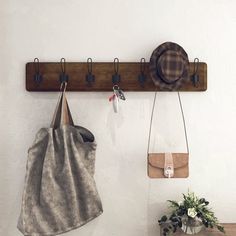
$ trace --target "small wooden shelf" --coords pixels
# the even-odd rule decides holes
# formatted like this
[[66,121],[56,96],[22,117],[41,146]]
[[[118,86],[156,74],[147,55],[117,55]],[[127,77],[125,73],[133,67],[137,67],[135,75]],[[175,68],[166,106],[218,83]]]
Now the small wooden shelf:
[[[113,62],[93,62],[92,66],[93,68],[92,72],[95,76],[95,81],[90,87],[87,83],[85,78],[87,73],[87,62],[66,62],[66,73],[69,77],[69,79],[67,87],[67,91],[111,91],[113,85],[112,80],[112,76],[114,73],[114,66]],[[34,80],[35,70],[35,66],[34,62],[30,62],[26,64],[26,91],[60,91],[60,83],[59,78],[61,71],[61,64],[53,62],[39,62],[40,72],[43,77],[42,83],[37,84]],[[148,70],[149,63],[146,63],[145,75],[147,79],[146,80],[143,87],[141,85],[138,80],[138,76],[140,73],[140,62],[119,62],[119,73],[121,77],[121,80],[119,84],[120,88],[126,91],[160,91],[160,89],[155,87],[154,84],[149,75]],[[180,91],[205,91],[207,88],[207,67],[206,63],[200,62],[198,67],[199,83],[198,87],[194,87],[190,79],[178,90]],[[190,63],[190,74],[193,74],[194,65],[193,63]]]

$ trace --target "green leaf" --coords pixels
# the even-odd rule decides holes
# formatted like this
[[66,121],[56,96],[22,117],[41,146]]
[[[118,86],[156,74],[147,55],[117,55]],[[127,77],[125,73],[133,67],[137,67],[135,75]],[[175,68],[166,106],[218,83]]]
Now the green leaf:
[[200,205],[201,204],[206,202],[205,198],[201,198],[199,201]]
[[171,202],[171,207],[173,207],[178,208],[179,206],[178,202],[177,201],[169,200],[168,201],[170,204]]
[[220,225],[217,225],[217,228],[220,232],[225,233],[224,227]]
[[167,220],[167,216],[165,215],[161,217],[160,221],[162,222],[166,222]]

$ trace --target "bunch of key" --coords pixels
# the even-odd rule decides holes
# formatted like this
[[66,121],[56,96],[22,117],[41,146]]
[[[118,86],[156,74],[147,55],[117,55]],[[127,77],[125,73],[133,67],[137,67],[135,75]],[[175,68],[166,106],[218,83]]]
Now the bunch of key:
[[124,101],[125,100],[126,100],[124,93],[119,87],[118,85],[114,85],[113,88],[113,95],[109,97],[109,101],[111,102],[112,100],[113,104],[113,108],[115,113],[118,113],[119,109],[119,101],[120,99]]

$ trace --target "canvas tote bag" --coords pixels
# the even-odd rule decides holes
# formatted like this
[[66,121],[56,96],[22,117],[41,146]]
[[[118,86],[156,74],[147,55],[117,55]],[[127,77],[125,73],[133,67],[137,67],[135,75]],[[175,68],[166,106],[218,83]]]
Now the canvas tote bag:
[[38,131],[33,145],[29,148],[24,190],[20,216],[18,222],[18,229],[25,235],[56,235],[74,229],[83,225],[100,215],[103,211],[101,201],[97,191],[94,179],[94,170],[96,145],[94,136],[90,131],[82,127],[74,125],[66,98],[64,89],[60,96],[50,128],[43,128]]

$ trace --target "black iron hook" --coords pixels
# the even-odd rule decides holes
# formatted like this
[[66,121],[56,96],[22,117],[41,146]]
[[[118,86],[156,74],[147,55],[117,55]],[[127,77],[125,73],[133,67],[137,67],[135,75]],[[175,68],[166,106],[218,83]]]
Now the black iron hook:
[[69,79],[69,77],[66,73],[66,62],[65,58],[61,58],[60,62],[61,68],[61,73],[59,79],[61,84],[63,83],[67,83]]
[[141,58],[140,63],[140,73],[138,77],[138,80],[141,86],[144,87],[144,84],[146,80],[145,72],[146,70],[146,63],[145,58]]
[[141,73],[144,73],[146,68],[146,64],[144,63],[146,63],[145,58],[141,58],[140,63],[140,69]]
[[117,58],[115,58],[113,63],[114,67],[114,72],[115,72],[112,76],[112,80],[113,84],[118,84],[120,82],[121,78],[119,74],[119,59]]
[[66,62],[65,58],[61,58],[61,62],[60,60],[61,65],[61,69],[62,73],[65,73],[66,69]]
[[199,64],[199,60],[200,59],[196,58],[194,60],[194,73],[196,74],[198,71]]
[[61,91],[65,92],[67,87],[67,82],[63,82],[62,84],[61,82],[60,91]]
[[88,72],[86,76],[86,80],[88,84],[89,85],[91,86],[94,81],[95,83],[95,77],[92,73],[92,65],[93,61],[92,63],[92,58],[88,58],[87,61],[87,66]]
[[92,73],[92,58],[88,58],[87,61],[88,73]]
[[38,58],[34,58],[34,69],[35,67],[34,81],[38,84],[40,84],[42,82],[43,78],[41,74],[40,73],[40,65],[39,60]]
[[194,86],[197,87],[198,87],[199,81],[198,69],[199,67],[199,60],[200,59],[196,58],[194,60],[194,71],[192,77],[191,75],[191,80]]

